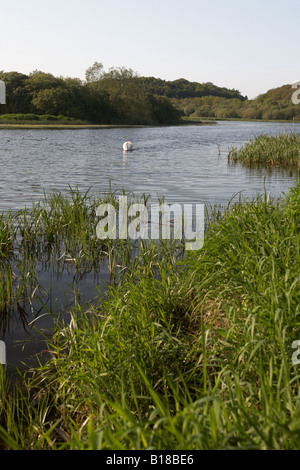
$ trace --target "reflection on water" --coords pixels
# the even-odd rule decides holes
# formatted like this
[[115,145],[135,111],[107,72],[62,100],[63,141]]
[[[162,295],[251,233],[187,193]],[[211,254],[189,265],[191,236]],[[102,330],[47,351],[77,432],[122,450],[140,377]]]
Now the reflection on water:
[[[246,198],[267,192],[276,197],[293,185],[296,171],[283,168],[248,168],[238,164],[228,166],[227,157],[229,149],[233,146],[241,146],[255,136],[262,133],[275,134],[292,131],[300,133],[300,124],[232,122],[221,122],[216,125],[154,128],[57,130],[0,130],[0,212],[27,207],[47,193],[54,191],[68,193],[69,185],[91,193],[102,194],[112,189],[118,191],[125,190],[140,195],[144,193],[155,199],[159,196],[164,196],[167,203],[218,203],[226,204],[233,194],[242,192]],[[71,271],[65,271],[59,276],[54,276],[53,272],[42,270],[39,275],[39,280],[44,289],[43,305],[39,302],[21,306],[1,316],[0,328],[1,338],[6,341],[9,364],[18,364],[41,346],[37,329],[48,330],[53,324],[53,320],[46,314],[45,306],[50,312],[67,311],[74,301],[74,286],[83,292],[88,301],[97,294],[97,285],[109,275],[104,267],[100,273],[90,272],[80,279]],[[123,152],[122,145],[127,140],[133,141],[135,150],[127,154]]]

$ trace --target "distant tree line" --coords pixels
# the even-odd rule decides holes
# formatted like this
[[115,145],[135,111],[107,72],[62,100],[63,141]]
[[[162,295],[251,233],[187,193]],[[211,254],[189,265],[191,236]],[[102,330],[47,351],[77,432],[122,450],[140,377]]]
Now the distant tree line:
[[28,75],[17,72],[6,72],[0,71],[0,79],[6,83],[6,105],[1,106],[0,114],[30,114],[64,116],[94,123],[131,124],[166,124],[180,121],[180,114],[165,96],[154,96],[145,89],[137,76],[133,71],[122,68],[114,68],[100,76],[88,69],[85,81],[75,78],[56,77],[51,74],[36,70]]
[[130,69],[123,67],[114,67],[105,72],[101,63],[95,62],[86,72],[85,81],[75,78],[56,77],[51,74],[36,70],[27,75],[17,72],[6,72],[0,71],[0,80],[5,81],[7,94],[7,104],[0,107],[0,114],[30,114],[62,116],[95,123],[130,124],[165,124],[179,122],[183,113],[179,106],[175,106],[171,102],[171,98],[175,100],[208,96],[218,96],[230,99],[235,98],[242,101],[244,99],[238,91],[218,87],[210,83],[202,84],[181,79],[172,82],[150,77],[140,77]]
[[180,99],[172,98],[171,102],[182,115],[191,118],[201,118],[205,117],[217,119],[227,119],[234,118],[238,119],[277,120],[291,120],[300,121],[300,105],[293,104],[292,99],[292,95],[294,91],[290,85],[283,85],[285,86],[270,90],[267,93],[263,94],[252,100],[244,100],[236,98],[229,98],[218,96],[206,96],[194,98],[188,98]]
[[17,114],[59,116],[100,124],[167,124],[180,122],[181,117],[226,119],[230,118],[253,119],[291,119],[300,120],[300,105],[295,106],[291,101],[292,87],[287,85],[270,91],[254,100],[249,100],[237,90],[217,86],[209,82],[205,83],[190,82],[182,78],[174,81],[167,81],[152,77],[141,77],[132,70],[124,67],[114,67],[105,72],[102,63],[96,62],[86,70],[85,80],[74,78],[55,77],[51,74],[36,70],[27,75],[17,72],[0,72],[0,79],[6,83],[7,104],[0,107],[0,115]]
[[179,99],[192,98],[200,98],[206,96],[214,96],[232,99],[236,98],[242,101],[246,100],[247,97],[242,96],[238,90],[219,87],[210,82],[205,83],[191,82],[185,79],[181,78],[174,81],[166,81],[152,77],[141,77],[140,81],[149,92],[156,95],[162,95],[171,98]]
[[1,106],[0,114],[30,114],[64,116],[94,123],[131,124],[161,124],[174,123],[180,121],[180,114],[165,96],[155,96],[147,90],[137,75],[131,70],[123,68],[113,68],[106,72],[101,72],[102,64],[96,63],[87,71],[85,81],[75,78],[56,77],[51,74],[36,70],[28,75],[17,72],[6,72],[0,71],[0,79],[6,83],[6,105]]

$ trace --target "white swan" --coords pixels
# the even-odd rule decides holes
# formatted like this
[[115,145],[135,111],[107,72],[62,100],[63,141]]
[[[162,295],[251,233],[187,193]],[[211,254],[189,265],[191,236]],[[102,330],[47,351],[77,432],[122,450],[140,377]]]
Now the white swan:
[[132,151],[133,149],[133,144],[129,141],[128,141],[124,143],[123,146],[123,150],[126,151]]

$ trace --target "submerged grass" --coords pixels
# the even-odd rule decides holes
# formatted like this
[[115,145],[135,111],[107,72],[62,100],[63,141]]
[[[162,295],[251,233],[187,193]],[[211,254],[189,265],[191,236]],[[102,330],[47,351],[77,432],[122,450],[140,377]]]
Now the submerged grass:
[[10,211],[5,214],[1,214],[0,219],[0,310],[10,303],[13,295],[13,284],[14,274],[12,266],[12,260],[14,256],[14,248],[16,233],[16,221],[17,215]]
[[138,258],[129,264],[128,244],[107,246],[113,272],[117,263],[115,255],[122,252],[126,266],[122,282],[112,286],[106,294],[101,293],[97,307],[87,309],[78,303],[74,309],[69,323],[59,324],[49,346],[53,359],[22,378],[22,388],[7,393],[1,371],[0,435],[4,447],[11,449],[72,449],[151,450],[250,449],[298,449],[300,433],[300,380],[299,365],[292,363],[292,343],[299,338],[300,293],[300,181],[280,202],[264,196],[249,202],[240,201],[222,215],[216,210],[215,222],[211,221],[203,248],[197,252],[189,252],[180,263],[176,257],[178,246],[149,242],[140,244]]
[[267,135],[263,135],[257,136],[239,149],[236,147],[231,148],[228,157],[228,162],[233,163],[240,162],[249,165],[257,164],[276,165],[291,167],[300,168],[300,135],[293,133],[283,133],[275,136]]
[[[99,205],[110,202],[117,208],[118,200],[114,193],[110,191],[102,197],[92,197],[88,191],[81,193],[78,188],[70,188],[69,195],[63,195],[59,192],[50,193],[32,204],[31,208],[14,212],[3,213],[0,217],[0,310],[5,312],[12,303],[31,296],[38,286],[38,271],[50,269],[58,274],[71,267],[77,272],[83,274],[92,270],[97,270],[102,261],[107,259],[112,282],[119,278],[122,273],[133,263],[137,265],[143,261],[145,257],[150,256],[146,249],[142,248],[143,252],[140,257],[141,247],[127,240],[101,240],[97,237],[96,228],[100,218],[96,216],[96,211]],[[133,196],[127,194],[129,201]]]

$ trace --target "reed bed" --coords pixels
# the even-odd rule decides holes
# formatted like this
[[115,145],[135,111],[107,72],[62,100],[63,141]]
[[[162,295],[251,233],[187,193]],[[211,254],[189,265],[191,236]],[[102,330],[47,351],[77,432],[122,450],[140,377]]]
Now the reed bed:
[[12,260],[14,256],[14,248],[16,233],[16,227],[15,222],[17,216],[10,211],[5,214],[1,214],[0,219],[0,309],[1,309],[10,303],[12,297],[14,272],[12,266]]
[[[39,287],[38,278],[38,271],[51,270],[59,275],[70,268],[82,274],[93,271],[97,272],[102,264],[108,268],[111,283],[119,282],[122,276],[129,270],[151,269],[160,264],[160,257],[169,257],[170,262],[174,263],[184,250],[184,244],[182,240],[174,240],[167,243],[163,240],[153,241],[149,240],[137,241],[129,239],[98,239],[96,230],[99,219],[97,215],[97,208],[102,204],[112,204],[118,213],[119,198],[115,192],[109,191],[102,196],[91,195],[89,190],[82,194],[78,188],[70,188],[67,195],[57,192],[46,194],[38,201],[33,203],[31,208],[22,210],[14,214],[3,214],[0,220],[0,248],[3,253],[3,274],[0,278],[0,294],[1,292],[1,278],[3,293],[6,285],[7,262],[9,258],[9,268],[12,274],[13,284],[7,296],[3,296],[3,304],[26,297],[26,289],[29,289],[27,297]],[[144,203],[148,208],[150,201],[149,196],[143,195],[139,197],[123,191],[119,194],[127,197],[128,205],[135,203]]]
[[275,136],[265,135],[256,136],[256,137],[240,148],[234,147],[231,148],[228,155],[228,163],[234,163],[239,162],[248,165],[254,165],[261,164],[271,166],[282,166],[300,168],[300,135],[293,133],[283,133]]
[[[177,260],[177,244],[140,243],[138,261],[128,264],[121,283],[113,283],[106,293],[99,291],[98,305],[91,308],[77,302],[69,322],[57,324],[56,332],[49,344],[53,359],[23,377],[22,388],[4,394],[5,378],[1,373],[0,435],[3,447],[11,449],[79,449],[124,450],[279,449],[298,449],[300,433],[300,366],[292,362],[292,343],[299,338],[300,181],[283,200],[277,201],[264,196],[248,202],[240,201],[221,214],[216,208],[215,221],[211,221],[203,248]],[[113,266],[114,246],[109,246]],[[129,249],[125,243],[117,249]]]

